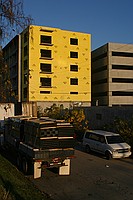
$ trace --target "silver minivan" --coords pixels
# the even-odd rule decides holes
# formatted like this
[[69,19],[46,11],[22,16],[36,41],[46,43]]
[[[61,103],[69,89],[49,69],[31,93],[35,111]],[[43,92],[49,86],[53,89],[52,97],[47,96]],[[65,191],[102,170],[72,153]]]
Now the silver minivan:
[[88,154],[91,150],[100,153],[106,156],[107,159],[116,158],[122,158],[129,157],[131,154],[131,146],[124,142],[120,135],[112,132],[110,132],[99,130],[86,130],[86,131],[83,137],[83,146]]

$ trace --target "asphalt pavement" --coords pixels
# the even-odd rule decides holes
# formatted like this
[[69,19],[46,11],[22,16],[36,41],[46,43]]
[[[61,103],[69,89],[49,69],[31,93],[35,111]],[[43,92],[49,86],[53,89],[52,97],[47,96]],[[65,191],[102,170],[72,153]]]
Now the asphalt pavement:
[[96,154],[88,154],[84,152],[82,148],[76,148],[79,150],[75,150],[75,155],[76,157],[71,160],[71,174],[68,176],[59,176],[57,172],[53,171],[47,169],[42,172],[42,177],[38,179],[34,180],[32,176],[28,177],[40,190],[46,194],[48,199],[59,200],[118,200],[133,200],[133,159],[128,158],[124,159],[120,159],[106,160],[103,156]]

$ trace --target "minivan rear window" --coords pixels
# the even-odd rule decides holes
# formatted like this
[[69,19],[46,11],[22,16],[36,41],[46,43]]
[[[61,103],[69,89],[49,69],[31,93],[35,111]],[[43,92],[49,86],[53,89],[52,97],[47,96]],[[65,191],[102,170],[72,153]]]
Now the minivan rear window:
[[109,144],[123,143],[124,142],[122,138],[118,135],[114,136],[106,136],[107,142]]

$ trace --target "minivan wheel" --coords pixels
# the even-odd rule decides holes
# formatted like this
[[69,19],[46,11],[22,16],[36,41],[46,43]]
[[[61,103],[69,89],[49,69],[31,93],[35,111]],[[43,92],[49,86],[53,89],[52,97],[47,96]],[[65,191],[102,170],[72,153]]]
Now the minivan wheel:
[[90,149],[89,145],[86,145],[85,149],[86,153],[90,153],[91,149]]
[[112,156],[110,152],[106,151],[105,154],[107,160],[111,160],[112,158]]

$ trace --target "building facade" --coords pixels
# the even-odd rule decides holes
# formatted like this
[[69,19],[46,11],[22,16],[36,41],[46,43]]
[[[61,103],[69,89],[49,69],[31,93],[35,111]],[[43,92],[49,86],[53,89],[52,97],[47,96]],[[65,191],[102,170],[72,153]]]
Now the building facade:
[[109,106],[129,106],[133,105],[133,44],[126,44],[112,43],[108,43],[93,51],[92,52],[92,105]]
[[[6,99],[7,97],[7,102],[11,101],[12,102],[16,101],[17,98],[20,91],[20,78],[19,76],[20,72],[19,70],[20,62],[19,47],[20,49],[19,42],[19,36],[17,35],[3,48],[3,52],[5,67],[9,68],[8,69],[8,74],[5,75],[8,77],[11,82],[12,92],[13,90],[14,94],[12,97],[10,94],[7,94]],[[4,78],[3,79],[4,81]]]
[[[24,102],[29,101],[42,102],[47,105],[55,103],[66,104],[66,106],[80,105],[87,106],[91,106],[91,38],[90,34],[63,30],[56,28],[37,26],[31,25],[26,29],[22,32],[18,38],[18,55],[21,55],[21,61],[17,56],[18,64],[18,70],[16,74],[18,74],[18,83],[17,81],[13,84],[17,86],[18,96],[18,100]],[[6,52],[9,47],[9,43],[4,49]],[[7,57],[10,57],[10,51]]]

